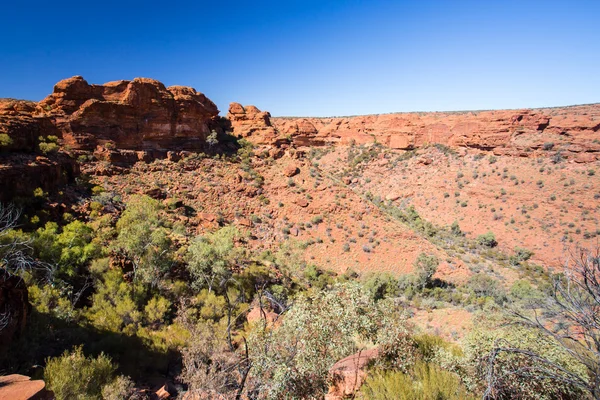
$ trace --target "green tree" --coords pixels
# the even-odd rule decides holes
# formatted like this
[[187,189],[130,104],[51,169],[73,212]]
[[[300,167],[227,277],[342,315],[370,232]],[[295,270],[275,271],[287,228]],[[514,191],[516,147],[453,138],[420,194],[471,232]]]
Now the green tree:
[[197,288],[206,287],[210,291],[223,285],[233,274],[232,268],[242,260],[245,253],[243,249],[235,246],[235,241],[241,238],[240,232],[233,226],[226,226],[212,233],[194,238],[188,248],[187,255],[187,259],[188,263],[187,267],[194,280],[193,285]]
[[172,257],[172,244],[166,222],[160,213],[162,208],[159,202],[147,196],[135,195],[127,202],[125,210],[116,225],[118,236],[114,243],[114,248],[123,253],[131,260],[134,266],[134,279],[155,285],[170,268],[173,262]]
[[436,272],[439,264],[438,258],[434,255],[428,255],[425,253],[420,253],[414,263],[415,268],[416,284],[417,287],[422,290],[426,287],[431,285],[433,276]]

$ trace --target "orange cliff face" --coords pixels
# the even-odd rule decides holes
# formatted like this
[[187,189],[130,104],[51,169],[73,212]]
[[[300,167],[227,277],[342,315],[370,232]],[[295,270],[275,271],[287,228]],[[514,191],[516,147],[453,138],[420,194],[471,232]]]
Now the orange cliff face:
[[161,83],[153,79],[137,78],[131,81],[122,80],[99,85],[89,85],[80,75],[56,83],[53,93],[38,104],[38,112],[54,119],[57,128],[64,139],[64,143],[74,149],[93,150],[97,145],[109,143],[120,149],[174,148],[201,149],[219,111],[214,103],[201,93],[192,88],[179,86],[166,87]]
[[[514,110],[455,112],[406,113],[327,118],[269,118],[269,120],[247,118],[242,126],[232,123],[235,134],[260,144],[274,143],[287,139],[297,146],[319,146],[323,145],[379,143],[394,149],[410,150],[430,144],[441,144],[453,147],[475,148],[492,151],[498,155],[530,156],[543,151],[561,151],[562,156],[581,162],[590,162],[598,159],[600,152],[600,104],[557,108]],[[235,116],[239,104],[232,103],[229,114]],[[257,128],[266,126],[272,128],[267,131]]]

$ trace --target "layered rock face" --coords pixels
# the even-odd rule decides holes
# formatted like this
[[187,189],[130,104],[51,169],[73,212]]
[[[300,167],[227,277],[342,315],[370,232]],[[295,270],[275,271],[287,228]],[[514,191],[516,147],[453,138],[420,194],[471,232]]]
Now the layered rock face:
[[[408,150],[431,144],[441,144],[454,147],[469,147],[493,151],[497,154],[527,156],[539,151],[561,151],[565,157],[570,157],[581,162],[592,162],[600,156],[600,104],[559,108],[468,112],[451,112],[407,113],[331,118],[270,118],[270,123],[277,132],[274,140],[272,132],[262,136],[260,129],[253,131],[249,119],[238,133],[234,124],[234,132],[258,143],[274,142],[279,139],[290,138],[293,143],[300,146],[315,146],[331,144],[360,144],[378,142],[391,148]],[[266,123],[261,121],[257,126],[262,126]],[[252,131],[250,135],[244,134]]]
[[53,93],[39,103],[38,111],[43,114],[52,118],[66,145],[74,149],[93,150],[98,145],[104,145],[108,143],[118,149],[133,149],[138,150],[163,148],[172,149],[201,149],[219,111],[214,103],[201,93],[192,88],[180,86],[166,87],[156,80],[141,78],[111,82],[101,85],[89,85],[80,75],[61,81],[55,85]]

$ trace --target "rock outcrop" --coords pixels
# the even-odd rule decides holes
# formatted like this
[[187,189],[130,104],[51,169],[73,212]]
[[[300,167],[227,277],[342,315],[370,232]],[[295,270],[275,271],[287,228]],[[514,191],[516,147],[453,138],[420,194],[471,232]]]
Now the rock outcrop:
[[[572,158],[579,162],[590,162],[600,158],[600,104],[593,105],[540,109],[458,112],[403,113],[333,118],[270,118],[266,122],[264,112],[259,120],[247,117],[242,124],[232,123],[234,133],[258,144],[275,144],[283,138],[287,138],[297,146],[310,146],[379,143],[394,149],[409,150],[432,144],[440,144],[452,147],[468,147],[492,151],[499,155],[527,156],[537,154],[555,155],[558,150],[564,158]],[[239,115],[237,103],[233,103],[230,112],[231,117]],[[264,131],[264,126],[269,126],[277,132],[274,136],[272,131]]]
[[278,138],[278,133],[271,123],[271,117],[269,113],[260,111],[257,107],[250,105],[245,107],[238,103],[230,103],[229,111],[226,118],[230,121],[234,134],[239,137],[246,138],[256,144],[271,144],[276,142]]
[[41,114],[52,118],[66,145],[73,149],[94,150],[97,145],[107,145],[114,148],[134,150],[155,149],[201,149],[219,112],[215,104],[204,95],[192,88],[181,86],[166,87],[160,82],[152,79],[140,78],[111,82],[101,85],[89,85],[80,75],[56,83],[52,94],[38,104],[38,110]]
[[156,80],[141,78],[111,82],[101,85],[88,84],[80,75],[56,83],[53,93],[38,103],[11,99],[0,99],[0,202],[9,201],[18,196],[30,197],[34,189],[39,188],[50,191],[72,180],[79,172],[79,167],[74,158],[84,153],[94,152],[97,158],[118,165],[132,164],[138,161],[151,161],[157,158],[168,158],[175,161],[187,152],[205,149],[207,136],[214,130],[220,131],[217,106],[205,96],[192,88],[181,86],[166,87]]

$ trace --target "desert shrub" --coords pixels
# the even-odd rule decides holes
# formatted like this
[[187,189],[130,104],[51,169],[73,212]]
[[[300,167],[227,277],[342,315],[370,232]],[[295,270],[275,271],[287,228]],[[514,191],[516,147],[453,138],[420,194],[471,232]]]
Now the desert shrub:
[[367,400],[387,400],[391,399],[424,400],[450,400],[477,399],[474,395],[469,394],[467,390],[457,375],[443,370],[438,366],[422,362],[417,362],[408,374],[397,371],[374,371],[368,377],[360,390],[359,398]]
[[50,314],[60,319],[69,321],[75,319],[77,315],[77,311],[70,300],[66,296],[64,291],[55,286],[47,285],[40,286],[33,284],[28,287],[28,294],[30,302],[36,311],[46,314]]
[[[113,332],[121,332],[132,335],[136,332],[143,319],[143,314],[140,310],[141,299],[135,295],[134,291],[136,288],[123,280],[122,273],[116,269],[107,271],[103,276],[101,281],[97,285],[96,292],[92,297],[92,305],[86,312],[86,316],[93,325],[100,329]],[[137,291],[138,295],[144,290],[138,289]]]
[[456,236],[463,236],[463,233],[458,223],[459,222],[455,220],[452,224],[450,228],[452,234]]
[[392,297],[398,295],[399,291],[398,281],[389,273],[373,273],[366,276],[364,280],[363,285],[375,301],[388,297]]
[[79,399],[83,400],[102,399],[102,391],[104,386],[112,382],[116,367],[106,355],[100,354],[97,358],[87,357],[84,355],[81,347],[77,347],[71,352],[65,351],[62,356],[48,359],[44,371],[44,377],[49,389],[52,390],[57,400],[64,400]]
[[511,297],[521,300],[529,300],[538,299],[541,297],[542,293],[531,285],[530,282],[524,279],[521,279],[514,282],[510,289],[510,293]]
[[511,255],[509,259],[510,264],[514,266],[518,266],[523,262],[528,260],[533,256],[534,252],[525,248],[517,247],[515,247],[515,254]]
[[332,272],[323,270],[315,265],[310,264],[304,271],[304,276],[310,286],[313,287],[323,289],[328,285],[333,283],[333,278],[335,274]]
[[226,280],[232,275],[232,268],[244,254],[243,249],[235,246],[235,241],[242,237],[240,232],[233,226],[226,226],[212,233],[194,238],[189,246],[186,257],[188,262],[187,268],[194,280],[192,285],[198,289],[205,287],[211,290],[215,289],[223,285]]
[[0,135],[0,148],[10,146],[13,142],[13,141],[10,137],[10,136],[4,133],[3,133],[1,134]]
[[414,263],[415,269],[416,282],[417,288],[423,289],[426,287],[431,286],[433,276],[437,270],[439,263],[439,261],[435,255],[428,255],[425,253],[420,253]]
[[50,143],[44,142],[40,142],[39,144],[39,148],[42,153],[47,155],[48,154],[56,153],[58,151],[59,147],[56,143],[48,142]]
[[190,326],[191,336],[186,346],[182,349],[183,369],[179,378],[188,385],[189,393],[201,393],[208,398],[233,398],[242,378],[239,367],[241,362],[240,355],[231,348],[228,343],[226,331],[223,327],[213,323],[203,323]]
[[144,317],[146,324],[156,327],[160,326],[166,322],[171,308],[171,302],[167,299],[161,296],[156,295],[148,301],[144,308]]
[[39,228],[35,233],[33,245],[36,255],[42,260],[58,267],[56,272],[58,277],[64,279],[74,278],[78,275],[82,273],[82,268],[86,266],[91,260],[99,256],[102,250],[100,245],[94,239],[95,235],[93,229],[89,226],[81,221],[75,220],[60,229],[56,223],[52,222],[48,222],[43,228]]
[[103,400],[118,400],[129,399],[133,395],[134,391],[134,384],[130,378],[125,376],[120,375],[111,382],[103,386],[101,393]]
[[471,289],[479,297],[489,297],[493,298],[496,303],[501,304],[506,300],[506,295],[503,288],[499,284],[497,280],[487,275],[481,274],[475,274],[469,278],[467,283],[467,287]]
[[497,243],[495,236],[493,232],[490,231],[486,233],[478,236],[477,238],[477,242],[481,245],[487,247],[494,247],[498,244]]

